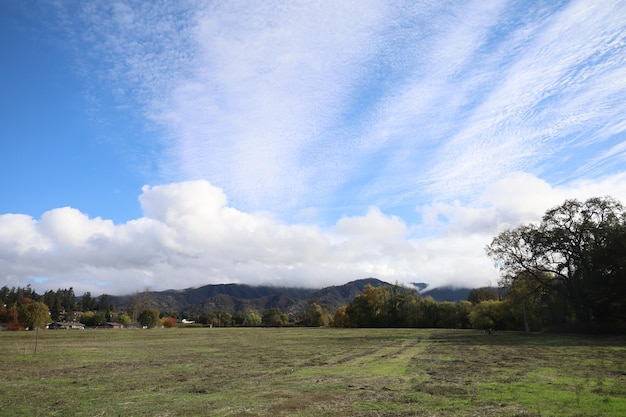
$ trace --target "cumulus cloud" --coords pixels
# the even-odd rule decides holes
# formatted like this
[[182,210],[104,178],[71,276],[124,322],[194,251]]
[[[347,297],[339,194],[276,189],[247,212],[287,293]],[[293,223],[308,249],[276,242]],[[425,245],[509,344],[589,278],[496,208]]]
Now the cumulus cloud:
[[118,225],[99,218],[90,218],[73,208],[52,209],[36,221],[28,216],[8,214],[0,216],[0,223],[3,227],[0,236],[0,259],[9,283],[22,283],[36,278],[35,282],[45,281],[46,288],[72,282],[74,287],[99,293],[126,293],[146,287],[157,289],[189,287],[212,283],[239,282],[310,287],[342,282],[359,277],[372,275],[383,276],[396,271],[393,260],[407,254],[395,254],[393,250],[406,233],[406,226],[397,218],[387,216],[373,208],[364,217],[343,218],[332,231],[324,231],[315,226],[283,223],[263,214],[246,213],[229,206],[222,190],[203,180],[143,188],[139,201],[144,212],[144,217]]
[[366,215],[364,216],[344,217],[338,221],[335,228],[338,233],[344,235],[360,236],[366,239],[376,242],[403,239],[408,233],[407,227],[402,220],[395,216],[391,217],[385,216],[377,207],[370,207]]
[[386,214],[376,207],[370,207],[363,215],[342,217],[330,228],[298,223],[288,224],[262,213],[247,213],[230,206],[223,190],[203,180],[143,187],[139,200],[145,216],[122,224],[99,218],[91,218],[75,209],[66,207],[48,211],[38,219],[18,214],[0,214],[0,268],[6,285],[32,285],[42,289],[73,286],[77,291],[118,294],[130,293],[148,287],[155,290],[192,287],[215,283],[237,282],[241,283],[312,287],[339,284],[355,279],[372,276],[391,282],[426,282],[432,285],[480,286],[497,283],[497,272],[483,250],[496,234],[505,228],[540,219],[545,210],[561,203],[565,197],[584,199],[611,190],[616,197],[626,197],[626,175],[618,174],[595,183],[585,182],[569,188],[550,187],[546,182],[530,174],[519,172],[504,178],[485,191],[480,206],[439,203],[420,208],[423,220],[410,224],[396,216]]
[[64,208],[54,209],[43,214],[37,225],[38,231],[45,237],[47,242],[54,247],[63,248],[81,247],[86,244],[95,237],[101,236],[103,238],[111,236],[113,231],[113,222],[109,220],[103,220],[99,218],[89,219],[88,216],[73,208],[65,207]]

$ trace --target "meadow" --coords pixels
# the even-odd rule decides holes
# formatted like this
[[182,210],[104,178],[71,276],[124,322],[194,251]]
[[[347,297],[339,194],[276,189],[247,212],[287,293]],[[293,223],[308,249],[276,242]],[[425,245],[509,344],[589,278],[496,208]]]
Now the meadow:
[[488,335],[472,330],[392,329],[255,328],[177,329],[141,330],[48,330],[39,332],[37,355],[34,351],[35,332],[0,332],[0,416],[381,416],[626,416],[626,338],[621,336],[606,337],[544,334],[499,333]]

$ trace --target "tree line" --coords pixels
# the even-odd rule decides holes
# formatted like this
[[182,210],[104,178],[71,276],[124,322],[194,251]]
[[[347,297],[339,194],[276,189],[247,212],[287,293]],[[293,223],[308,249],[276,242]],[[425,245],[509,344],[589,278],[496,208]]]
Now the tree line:
[[[398,285],[374,287],[369,285],[347,305],[333,311],[316,299],[310,301],[304,311],[292,316],[274,308],[263,311],[238,311],[233,314],[221,311],[209,311],[198,314],[162,312],[151,308],[148,293],[138,294],[124,311],[116,312],[106,293],[95,299],[87,292],[78,300],[71,288],[47,292],[40,296],[31,288],[0,288],[0,299],[4,306],[0,314],[0,322],[16,328],[32,323],[32,306],[23,307],[36,302],[44,305],[52,321],[78,319],[88,325],[96,326],[110,320],[126,323],[137,321],[152,328],[160,320],[186,318],[201,325],[226,326],[287,326],[291,325],[351,327],[424,327],[469,328],[536,331],[544,329],[615,331],[626,332],[626,210],[616,199],[607,197],[589,199],[585,201],[569,200],[545,213],[541,221],[505,230],[493,239],[485,251],[502,273],[497,290],[486,288],[473,289],[467,300],[456,302],[438,302],[430,297],[422,298],[418,292]],[[79,318],[75,317],[76,310],[81,312]]]
[[335,325],[367,327],[405,326],[410,327],[464,327],[535,331],[546,329],[576,331],[626,332],[626,212],[621,203],[610,197],[568,201],[546,212],[540,221],[505,230],[493,239],[486,252],[501,272],[498,291],[490,293],[489,289],[474,290],[467,302],[451,303],[439,303],[398,287],[384,288],[368,287],[347,306],[339,310],[335,316]]
[[185,319],[198,325],[219,327],[242,326],[268,326],[279,327],[297,325],[330,326],[332,315],[327,308],[322,308],[318,300],[312,300],[306,310],[296,315],[289,315],[276,308],[272,308],[259,312],[253,310],[247,311],[237,311],[232,314],[224,311],[207,311],[200,313],[161,311],[152,307],[152,300],[147,292],[135,294],[130,304],[119,310],[111,303],[108,293],[93,298],[90,292],[85,292],[82,297],[77,297],[72,288],[52,290],[39,294],[29,286],[23,287],[13,287],[3,286],[0,290],[0,324],[4,325],[10,330],[41,327],[51,322],[66,321],[77,321],[91,327],[101,326],[108,322],[114,322],[126,325],[137,323],[144,327],[152,328],[161,325],[165,327],[176,327],[181,320]]

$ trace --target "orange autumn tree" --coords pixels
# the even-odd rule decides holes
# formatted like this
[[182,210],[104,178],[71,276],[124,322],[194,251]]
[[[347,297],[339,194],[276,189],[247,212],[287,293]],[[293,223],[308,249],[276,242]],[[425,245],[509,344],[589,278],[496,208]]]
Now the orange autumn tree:
[[175,318],[171,317],[168,317],[163,320],[163,327],[168,328],[173,328],[177,327],[177,322]]
[[3,308],[0,312],[0,324],[6,324],[7,330],[23,330],[24,326],[19,322],[18,317],[18,310],[15,308]]

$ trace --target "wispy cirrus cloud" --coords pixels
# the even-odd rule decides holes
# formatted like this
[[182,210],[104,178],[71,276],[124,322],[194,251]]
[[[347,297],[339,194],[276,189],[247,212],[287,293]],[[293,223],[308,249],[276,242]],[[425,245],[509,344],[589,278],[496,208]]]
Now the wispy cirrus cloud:
[[[389,126],[396,126],[396,156],[388,166],[388,176],[377,180],[381,201],[388,178],[395,178],[396,196],[415,199],[424,194],[436,199],[476,198],[488,184],[509,172],[524,170],[544,175],[554,181],[568,181],[590,173],[578,170],[581,151],[587,158],[594,143],[607,143],[624,140],[622,118],[616,112],[624,111],[623,88],[623,10],[590,6],[583,2],[546,10],[528,6],[517,6],[517,13],[528,18],[520,23],[512,21],[510,8],[501,8],[488,13],[483,10],[471,9],[462,15],[438,47],[444,51],[446,45],[458,45],[463,59],[456,59],[454,47],[440,56],[441,62],[449,63],[450,67],[441,70],[438,61],[429,57],[421,65],[434,70],[433,75],[409,80],[399,98],[392,95],[387,117],[380,120],[375,131],[390,132]],[[610,134],[599,126],[615,126]],[[406,120],[405,125],[393,124],[394,120]],[[561,172],[555,175],[555,164]],[[611,153],[614,162],[621,162]],[[398,167],[405,167],[404,174]]]
[[[242,208],[287,213],[310,207],[352,206],[363,210],[372,204],[388,207],[421,205],[425,200],[476,199],[488,184],[506,173],[523,170],[542,175],[554,182],[566,182],[588,174],[603,175],[594,166],[609,164],[617,169],[624,164],[621,149],[626,82],[624,59],[624,6],[614,2],[603,4],[580,1],[544,4],[515,3],[381,2],[267,2],[261,4],[208,2],[146,5],[111,2],[82,5],[80,16],[85,26],[77,30],[77,44],[97,45],[91,53],[110,65],[100,70],[120,95],[139,103],[145,117],[162,127],[160,167],[162,180],[206,178],[228,191],[233,202]],[[613,143],[613,152],[596,151],[597,144]]]
[[211,5],[197,15],[195,34],[200,50],[193,76],[174,90],[168,111],[163,115],[175,138],[171,163],[176,175],[188,178],[208,178],[231,191],[234,201],[246,207],[278,209],[282,206],[297,207],[309,194],[324,199],[326,191],[345,179],[344,167],[350,152],[350,139],[331,130],[341,123],[341,115],[346,112],[346,98],[366,69],[362,64],[379,48],[376,27],[382,23],[387,13],[382,4],[343,2],[339,4],[300,2],[296,3],[268,2],[261,4],[234,4]]
[[[616,98],[624,94],[623,74],[624,30],[622,16],[626,13],[625,9],[592,6],[585,2],[574,2],[543,17],[536,23],[516,29],[491,55],[499,65],[483,68],[490,73],[493,85],[484,99],[471,109],[460,132],[441,147],[435,167],[426,176],[431,183],[430,189],[438,189],[442,183],[455,184],[447,189],[458,195],[473,195],[485,185],[509,171],[525,170],[544,175],[552,181],[568,181],[588,173],[577,170],[580,156],[591,150],[594,143],[619,140],[614,135],[623,135],[623,131],[613,130],[612,135],[603,135],[599,127],[620,124],[622,119],[616,112],[623,112],[626,102]],[[529,40],[515,35],[516,31],[532,35]],[[508,52],[512,50],[518,51],[513,57]]]

